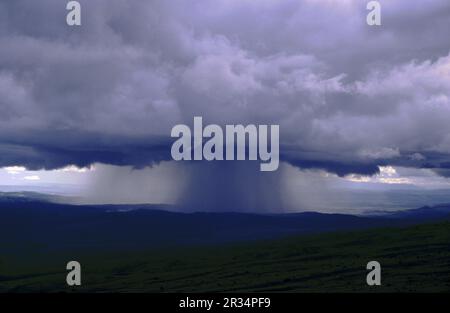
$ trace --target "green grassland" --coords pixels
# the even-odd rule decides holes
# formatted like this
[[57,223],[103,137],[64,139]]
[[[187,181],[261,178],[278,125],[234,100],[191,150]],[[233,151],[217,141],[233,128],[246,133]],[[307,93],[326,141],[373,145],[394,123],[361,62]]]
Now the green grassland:
[[[434,224],[425,224],[412,227],[375,229],[366,231],[333,233],[309,236],[292,237],[278,240],[210,247],[180,248],[164,251],[131,252],[110,254],[42,255],[37,254],[24,257],[0,256],[0,292],[192,292],[450,292],[450,221]],[[75,288],[65,286],[66,269],[64,264],[73,258],[82,264],[82,286]],[[370,287],[366,285],[366,264],[372,260],[380,261],[382,268],[382,286]]]

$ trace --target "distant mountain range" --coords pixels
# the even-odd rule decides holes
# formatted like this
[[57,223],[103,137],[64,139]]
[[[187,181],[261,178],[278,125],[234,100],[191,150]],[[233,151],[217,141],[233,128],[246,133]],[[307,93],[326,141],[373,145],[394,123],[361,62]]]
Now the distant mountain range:
[[426,206],[416,209],[407,210],[392,212],[386,212],[380,216],[391,218],[402,219],[425,220],[429,220],[445,218],[450,215],[450,204],[439,204],[441,205],[430,206]]
[[168,248],[176,246],[209,245],[258,240],[269,240],[291,235],[320,233],[338,231],[356,230],[379,227],[392,227],[405,226],[430,221],[450,219],[450,204],[391,213],[380,213],[370,216],[359,216],[340,214],[327,214],[311,212],[286,214],[212,213],[182,213],[169,211],[171,207],[163,205],[77,205],[54,203],[55,197],[34,193],[0,193],[0,248],[3,253],[26,253],[52,251],[94,250],[99,251],[117,251],[153,248]]

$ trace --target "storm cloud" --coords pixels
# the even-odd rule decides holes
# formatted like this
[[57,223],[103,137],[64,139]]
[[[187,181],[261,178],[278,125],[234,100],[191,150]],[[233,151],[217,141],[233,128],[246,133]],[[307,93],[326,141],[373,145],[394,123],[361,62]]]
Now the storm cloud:
[[[29,1],[23,0],[1,1],[0,7],[0,166],[24,166],[30,169],[52,169],[71,165],[84,166],[100,163],[141,168],[170,158],[170,129],[178,123],[192,124],[193,116],[202,116],[206,124],[280,124],[280,160],[301,168],[318,168],[343,176],[351,173],[369,175],[377,173],[380,166],[393,165],[433,169],[437,173],[448,176],[450,165],[450,59],[450,1],[382,0],[382,27],[369,27],[366,23],[366,1],[298,0],[132,1],[98,0],[82,1],[82,27],[68,27],[65,22],[65,1],[53,0]],[[205,164],[205,172],[224,172]]]

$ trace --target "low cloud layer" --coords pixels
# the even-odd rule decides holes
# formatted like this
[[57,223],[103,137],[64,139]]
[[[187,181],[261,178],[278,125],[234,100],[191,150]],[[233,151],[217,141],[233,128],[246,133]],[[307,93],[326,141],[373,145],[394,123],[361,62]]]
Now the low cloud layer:
[[391,165],[432,169],[437,173],[448,176],[450,165],[450,43],[447,36],[450,25],[450,3],[446,0],[421,1],[417,0],[382,1],[382,27],[368,27],[365,22],[365,1],[299,0],[270,1],[227,0],[207,1],[82,1],[82,26],[70,28],[65,23],[65,3],[55,0],[31,1],[0,1],[0,166],[24,166],[30,169],[54,169],[68,165],[87,166],[96,162],[123,166],[144,167],[170,158],[170,129],[177,123],[192,124],[193,115],[203,116],[205,123],[280,124],[281,160],[302,168],[318,168],[341,175],[354,174],[370,175],[379,172],[379,166]]

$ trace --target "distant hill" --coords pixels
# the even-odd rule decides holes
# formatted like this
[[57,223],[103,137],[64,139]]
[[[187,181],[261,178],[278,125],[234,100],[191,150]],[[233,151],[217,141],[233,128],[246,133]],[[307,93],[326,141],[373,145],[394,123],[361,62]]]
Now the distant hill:
[[209,213],[181,213],[165,211],[171,207],[160,205],[72,205],[49,202],[52,200],[35,194],[1,194],[0,199],[0,245],[4,253],[24,254],[36,251],[61,251],[94,250],[98,251],[137,250],[159,247],[164,248],[179,246],[206,245],[279,238],[293,235],[322,233],[343,230],[357,230],[389,226],[402,226],[450,218],[449,206],[443,206],[406,211],[398,213],[364,217],[340,214],[325,214],[309,212],[303,213],[285,214]]
[[393,218],[402,219],[408,219],[425,220],[445,218],[450,215],[450,204],[442,204],[434,206],[430,207],[431,206],[426,206],[416,209],[407,210],[387,213],[382,216]]

